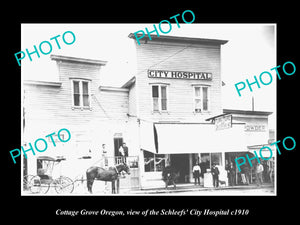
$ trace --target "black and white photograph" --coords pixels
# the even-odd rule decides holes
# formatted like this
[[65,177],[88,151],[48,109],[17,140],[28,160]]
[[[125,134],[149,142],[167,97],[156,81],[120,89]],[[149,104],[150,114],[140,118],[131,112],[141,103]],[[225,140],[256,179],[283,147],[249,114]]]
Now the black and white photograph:
[[[189,24],[163,23],[158,26],[151,24],[22,24],[22,39],[21,46],[25,53],[20,53],[22,68],[22,154],[22,195],[213,195],[276,195],[276,146],[271,144],[276,141],[276,81],[273,68],[276,64],[276,24]],[[168,36],[160,33],[170,29]],[[286,65],[288,71],[294,68],[290,65]],[[237,58],[244,58],[243,62],[237,62]],[[148,34],[144,28],[153,29]]]
[[199,1],[198,7],[180,6],[176,2],[156,5],[152,2],[123,2],[126,7],[115,1],[112,8],[102,2],[71,2],[66,9],[61,3],[48,3],[25,7],[20,5],[10,8],[3,19],[4,57],[2,118],[5,123],[3,143],[4,163],[2,184],[4,221],[35,224],[173,224],[271,224],[280,220],[295,221],[299,208],[297,204],[297,180],[298,154],[296,145],[298,124],[297,97],[297,29],[293,4],[285,3],[268,5],[249,3],[234,4],[213,2],[209,8]]

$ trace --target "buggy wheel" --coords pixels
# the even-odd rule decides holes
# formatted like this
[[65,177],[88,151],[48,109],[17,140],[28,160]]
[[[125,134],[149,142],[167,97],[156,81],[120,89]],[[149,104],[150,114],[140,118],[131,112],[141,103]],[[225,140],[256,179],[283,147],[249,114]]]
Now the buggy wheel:
[[54,180],[55,184],[55,189],[58,194],[67,194],[72,193],[74,188],[74,184],[72,180],[72,179],[69,178],[64,176],[62,176]]
[[30,190],[30,183],[31,179],[35,176],[33,175],[27,175],[23,177],[23,191],[26,191]]
[[50,184],[48,183],[42,182],[45,180],[43,180],[38,176],[29,175],[25,177],[24,176],[23,185],[24,189],[26,190],[30,190],[30,192],[36,194],[36,193],[40,193],[44,194],[47,193],[50,187]]
[[52,182],[52,179],[41,179],[41,188],[40,193],[45,194],[49,191],[50,187],[50,183]]
[[42,183],[41,185],[41,180],[39,176],[33,176],[30,178],[29,176],[29,179],[27,183],[28,187],[28,188],[30,191],[32,193],[37,194],[35,193],[40,193],[41,191]]

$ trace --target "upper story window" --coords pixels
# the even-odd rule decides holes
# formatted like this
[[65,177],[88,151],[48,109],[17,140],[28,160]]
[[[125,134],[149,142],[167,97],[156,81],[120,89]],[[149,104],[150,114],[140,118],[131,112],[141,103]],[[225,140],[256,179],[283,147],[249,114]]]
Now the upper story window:
[[159,84],[155,84],[153,85],[152,86],[152,95],[153,111],[156,112],[163,111],[167,111],[168,109],[168,102],[167,85]]
[[90,82],[89,80],[73,79],[72,80],[72,107],[81,108],[90,108]]
[[194,89],[194,112],[198,113],[208,111],[209,109],[209,87],[205,86],[195,86]]

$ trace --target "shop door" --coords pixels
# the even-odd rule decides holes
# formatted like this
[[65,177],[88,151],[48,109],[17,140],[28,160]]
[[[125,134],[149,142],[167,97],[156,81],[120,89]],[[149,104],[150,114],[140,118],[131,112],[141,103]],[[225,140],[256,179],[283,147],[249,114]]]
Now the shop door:
[[123,142],[123,138],[114,138],[114,153],[115,157],[119,156],[119,149]]
[[171,162],[171,166],[177,171],[179,171],[179,177],[177,182],[180,183],[188,183],[189,181],[189,167],[190,169],[189,160],[189,154],[171,154],[170,157]]

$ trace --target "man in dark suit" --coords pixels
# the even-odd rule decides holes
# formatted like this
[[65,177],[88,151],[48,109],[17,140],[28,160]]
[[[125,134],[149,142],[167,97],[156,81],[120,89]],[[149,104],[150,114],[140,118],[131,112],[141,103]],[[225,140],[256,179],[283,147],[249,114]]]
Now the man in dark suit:
[[213,179],[213,185],[214,187],[218,187],[219,185],[219,171],[217,167],[216,168],[216,163],[213,163],[213,167],[212,165],[211,171]]
[[235,168],[233,164],[233,162],[229,162],[231,163],[227,164],[226,168],[228,177],[229,183],[230,186],[234,186],[235,184]]

